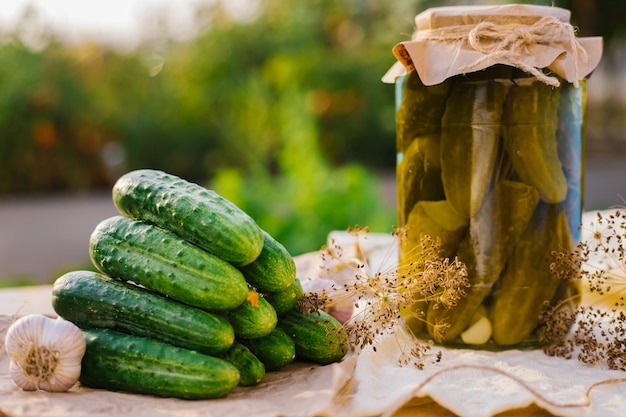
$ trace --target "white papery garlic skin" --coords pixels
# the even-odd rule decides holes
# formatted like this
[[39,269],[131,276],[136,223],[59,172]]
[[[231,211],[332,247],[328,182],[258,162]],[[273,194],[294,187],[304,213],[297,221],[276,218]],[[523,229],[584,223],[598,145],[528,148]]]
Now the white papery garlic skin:
[[[304,294],[311,293],[320,293],[324,291],[331,292],[329,293],[338,292],[336,288],[340,288],[338,283],[330,279],[320,278],[303,278],[300,279]],[[326,307],[327,312],[338,320],[342,324],[349,320],[352,317],[354,309],[354,301],[348,297],[335,302],[330,306]]]
[[7,332],[5,340],[5,348],[10,360],[9,368],[11,377],[18,386],[27,391],[42,390],[52,392],[63,392],[68,390],[76,384],[80,375],[82,358],[86,347],[84,337],[80,329],[71,322],[59,318],[55,319],[39,314],[32,314],[22,317],[13,323]]

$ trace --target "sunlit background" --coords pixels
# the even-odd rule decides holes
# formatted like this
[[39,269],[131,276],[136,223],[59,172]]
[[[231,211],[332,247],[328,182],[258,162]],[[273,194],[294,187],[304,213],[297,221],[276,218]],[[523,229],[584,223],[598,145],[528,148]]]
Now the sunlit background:
[[[394,61],[391,46],[411,36],[414,16],[428,7],[465,4],[508,3],[493,1],[260,0],[91,0],[11,0],[0,4],[0,286],[52,281],[62,270],[88,266],[87,239],[97,222],[116,212],[109,198],[110,186],[120,174],[135,168],[159,168],[215,189],[245,209],[295,255],[319,249],[329,232],[357,224],[370,226],[373,231],[389,232],[395,223],[394,168],[395,159],[394,88],[379,79]],[[526,1],[569,8],[581,36],[599,35],[605,38],[604,59],[589,81],[585,203],[588,211],[622,204],[626,194],[626,54],[623,23],[626,3],[619,0]]]

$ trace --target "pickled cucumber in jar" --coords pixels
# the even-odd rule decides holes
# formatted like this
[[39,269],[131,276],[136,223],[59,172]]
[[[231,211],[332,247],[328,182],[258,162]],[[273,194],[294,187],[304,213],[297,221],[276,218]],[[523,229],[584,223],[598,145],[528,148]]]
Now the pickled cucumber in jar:
[[446,107],[442,120],[442,132],[440,152],[442,181],[446,198],[459,215],[469,218],[477,212],[495,177],[497,156],[500,143],[501,121],[503,106],[511,83],[512,67],[498,65],[483,71],[454,77],[452,90],[446,102]]
[[557,139],[558,116],[560,101],[560,88],[549,86],[533,77],[518,78],[512,87],[504,109],[503,118],[503,142],[513,167],[516,173],[522,181],[537,188],[543,201],[550,203],[558,203],[564,201],[567,195],[568,188],[562,164],[559,158]]
[[451,81],[446,81],[438,85],[428,87],[423,84],[415,71],[411,71],[399,81],[402,92],[402,98],[396,114],[398,160],[397,165],[397,182],[402,185],[398,187],[397,199],[401,224],[405,222],[415,203],[420,200],[435,201],[444,197],[441,181],[440,154],[441,119],[445,106],[445,100],[451,87]]

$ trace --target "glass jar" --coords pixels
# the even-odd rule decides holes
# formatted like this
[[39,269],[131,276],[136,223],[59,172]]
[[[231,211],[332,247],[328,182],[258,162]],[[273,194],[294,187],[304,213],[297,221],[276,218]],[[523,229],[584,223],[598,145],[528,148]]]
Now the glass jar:
[[[404,73],[396,76],[397,177],[397,206],[399,223],[404,233],[401,241],[399,266],[420,265],[428,250],[435,249],[439,258],[462,263],[467,274],[464,281],[450,276],[459,286],[454,299],[446,299],[444,290],[434,287],[429,295],[415,294],[401,313],[409,329],[419,339],[428,338],[445,345],[486,349],[537,347],[539,318],[549,304],[575,299],[578,290],[573,282],[558,279],[550,267],[554,260],[554,252],[572,251],[578,240],[578,228],[581,221],[586,80],[578,74],[573,81],[566,78],[572,71],[556,73],[547,68],[528,67],[516,52],[516,59],[488,59],[464,71],[425,72],[419,61],[424,48],[410,56],[406,44],[403,49],[394,51],[404,64]],[[428,23],[431,30],[438,10],[443,9],[445,16],[464,15],[463,21],[473,26],[489,19],[490,14],[482,7],[429,9]],[[524,27],[541,19],[541,8],[531,8],[529,15],[538,14],[531,20],[515,6],[510,12],[512,16],[526,16],[518,24]],[[455,43],[453,50],[459,51],[458,24],[454,23],[455,36],[436,35],[439,43]],[[405,269],[418,277],[422,271],[414,267]],[[496,13],[498,24],[506,13]]]

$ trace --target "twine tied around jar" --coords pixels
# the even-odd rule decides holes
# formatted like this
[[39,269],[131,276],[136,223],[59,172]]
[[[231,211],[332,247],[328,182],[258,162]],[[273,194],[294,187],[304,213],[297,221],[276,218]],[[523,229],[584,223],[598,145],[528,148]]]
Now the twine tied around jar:
[[523,55],[532,44],[549,45],[560,44],[573,56],[574,85],[578,88],[579,82],[578,65],[579,59],[586,65],[588,58],[587,52],[576,38],[575,30],[573,26],[552,16],[545,16],[530,25],[517,22],[507,23],[496,23],[488,21],[484,21],[474,25],[461,25],[417,31],[414,36],[414,40],[428,40],[443,41],[466,40],[473,49],[484,55],[472,63],[459,67],[459,71],[466,72],[503,60],[533,75],[538,79],[548,85],[558,87],[560,83],[557,78],[546,74],[539,69],[524,62]]

